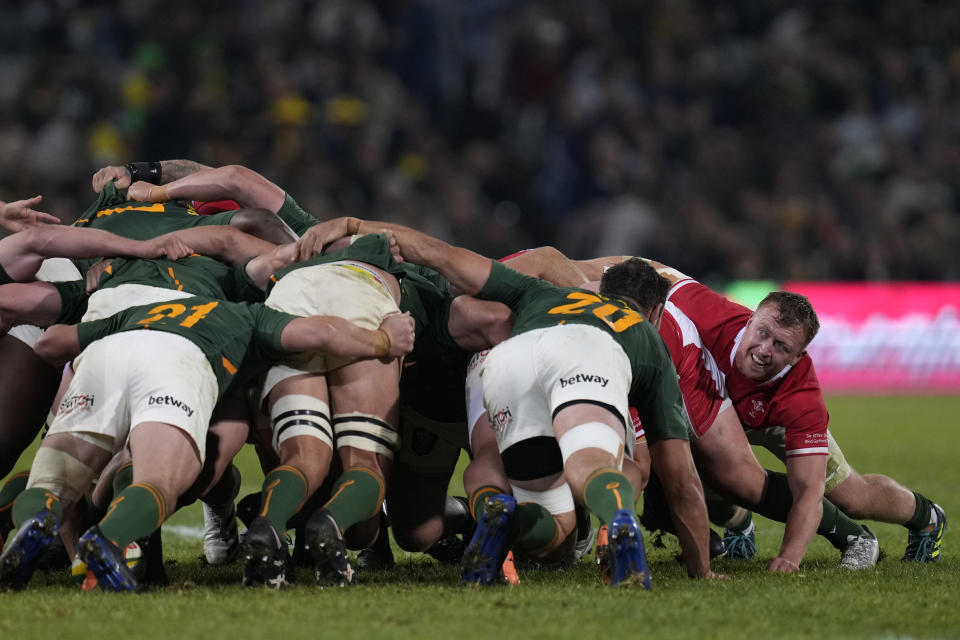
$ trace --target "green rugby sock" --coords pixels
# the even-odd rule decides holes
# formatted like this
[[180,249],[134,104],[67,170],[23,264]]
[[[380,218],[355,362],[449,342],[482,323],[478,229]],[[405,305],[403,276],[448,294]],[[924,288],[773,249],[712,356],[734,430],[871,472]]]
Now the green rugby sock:
[[631,511],[635,510],[636,500],[632,485],[623,473],[613,468],[603,468],[594,472],[586,482],[584,490],[586,506],[593,513],[604,523],[609,524],[613,519],[617,511],[624,509]]
[[308,483],[304,474],[298,469],[289,465],[283,465],[276,468],[265,477],[262,486],[262,500],[259,515],[268,519],[280,533],[287,531],[287,521],[298,512],[307,498]]
[[133,473],[133,462],[122,464],[115,472],[112,483],[113,495],[118,496],[124,490],[133,483],[134,474]]
[[509,494],[510,492],[493,485],[485,485],[472,492],[469,498],[470,509],[470,513],[475,521],[479,521],[479,515],[483,510],[484,506],[489,498],[498,494]]
[[516,512],[517,534],[513,547],[519,552],[535,556],[538,551],[547,549],[552,546],[558,531],[555,519],[543,506],[536,503],[524,503],[518,505]]
[[824,497],[823,502],[823,515],[817,533],[827,539],[836,549],[843,549],[847,544],[849,536],[860,536],[864,528],[844,513],[835,505]]
[[157,487],[145,482],[131,484],[114,498],[106,514],[99,524],[102,534],[122,550],[133,541],[147,536],[160,527],[167,515],[167,508],[165,498]]
[[903,525],[909,529],[920,530],[931,524],[931,512],[933,503],[924,496],[916,492],[913,492],[916,502],[915,511],[911,519]]
[[40,487],[34,487],[25,490],[18,496],[13,504],[11,513],[14,527],[19,527],[22,522],[45,509],[50,511],[60,518],[64,509],[59,498],[48,490]]
[[336,482],[333,489],[333,495],[324,507],[336,522],[342,532],[347,530],[351,526],[372,517],[378,513],[384,497],[384,484],[382,476],[377,472],[366,468],[354,467],[345,471]]
[[24,471],[13,475],[4,485],[0,492],[0,537],[5,537],[8,532],[13,528],[12,511],[12,507],[14,502],[17,498],[25,489],[29,476],[29,471]]

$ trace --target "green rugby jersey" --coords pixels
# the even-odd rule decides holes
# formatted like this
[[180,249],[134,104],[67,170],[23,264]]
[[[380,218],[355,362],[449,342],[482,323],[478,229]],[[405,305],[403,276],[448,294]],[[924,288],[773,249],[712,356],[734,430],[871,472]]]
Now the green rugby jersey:
[[282,206],[276,213],[294,232],[298,236],[302,236],[307,229],[320,223],[316,218],[305,211],[289,194],[285,194],[285,200]]
[[139,284],[175,290],[213,298],[234,300],[237,289],[237,277],[234,267],[205,256],[190,256],[173,261],[162,258],[150,259],[115,259],[101,276],[98,288],[103,289],[116,287],[125,284]]
[[72,224],[76,226],[103,229],[124,237],[139,240],[146,240],[173,231],[198,226],[222,226],[228,224],[236,211],[228,211],[209,216],[200,216],[187,201],[170,201],[163,203],[128,201],[119,192],[114,183],[110,182],[103,189],[94,203]]
[[5,270],[1,264],[0,267],[0,285],[7,284],[15,282],[14,281]]
[[[198,296],[158,304],[133,307],[104,319],[78,324],[78,333],[81,349],[100,338],[125,331],[150,330],[172,333],[186,338],[199,347],[210,363],[217,379],[221,396],[236,378],[254,375],[288,353],[281,346],[281,332],[295,316],[273,310],[260,304],[234,303]],[[238,376],[242,363],[245,367],[242,373]]]
[[687,425],[682,413],[682,401],[675,368],[666,346],[655,328],[624,301],[585,290],[558,287],[548,282],[521,274],[498,262],[491,261],[493,266],[488,280],[477,297],[504,302],[516,315],[512,336],[532,330],[566,324],[584,324],[604,330],[621,346],[631,363],[632,379],[628,401],[638,412],[650,442],[671,438],[688,439]]

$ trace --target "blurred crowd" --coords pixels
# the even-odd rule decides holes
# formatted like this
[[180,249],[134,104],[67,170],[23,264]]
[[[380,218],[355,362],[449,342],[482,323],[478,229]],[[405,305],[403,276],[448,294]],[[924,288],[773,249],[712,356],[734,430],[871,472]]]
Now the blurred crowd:
[[840,0],[829,2],[666,0],[553,1],[487,0],[238,0],[231,2],[160,0],[5,0],[0,5],[0,200],[45,194],[45,209],[70,222],[93,198],[88,179],[98,167],[130,161],[187,158],[214,165],[245,164],[281,185],[319,219],[345,214],[404,223],[495,257],[533,245],[554,244],[577,259],[610,254],[646,254],[709,282],[742,278],[806,279],[960,279],[960,191],[960,14],[958,3],[896,0]]

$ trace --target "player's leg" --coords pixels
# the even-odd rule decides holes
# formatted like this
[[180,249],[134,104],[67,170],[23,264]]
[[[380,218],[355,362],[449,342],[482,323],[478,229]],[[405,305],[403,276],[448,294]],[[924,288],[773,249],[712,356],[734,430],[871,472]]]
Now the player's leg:
[[0,336],[0,477],[7,475],[13,468],[22,452],[32,443],[44,424],[60,380],[59,372],[35,355],[31,346],[13,335]]
[[353,571],[346,554],[346,548],[365,548],[373,544],[379,533],[380,508],[385,496],[386,479],[399,444],[397,426],[399,419],[399,384],[400,364],[398,360],[386,362],[371,359],[358,361],[328,373],[332,401],[336,409],[333,419],[338,455],[343,471],[334,484],[331,499],[308,519],[306,527],[306,545],[314,560],[317,582],[322,585],[344,585],[352,580]]
[[41,555],[53,542],[59,531],[60,520],[65,508],[80,499],[99,469],[109,462],[112,452],[112,441],[93,434],[52,433],[46,438],[35,456],[26,486],[13,504],[11,516],[17,531],[0,557],[0,589],[19,589],[26,586]]
[[280,465],[266,474],[262,487],[258,516],[251,522],[244,540],[244,585],[280,588],[285,584],[288,552],[285,534],[287,523],[320,486],[329,472],[333,453],[334,434],[330,414],[327,381],[323,375],[305,374],[289,377],[272,386],[266,399],[273,430],[273,447],[279,453]]

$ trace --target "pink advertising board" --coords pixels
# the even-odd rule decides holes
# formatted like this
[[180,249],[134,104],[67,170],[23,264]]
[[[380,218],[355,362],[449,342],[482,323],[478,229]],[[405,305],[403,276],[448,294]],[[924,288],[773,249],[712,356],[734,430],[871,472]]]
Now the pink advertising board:
[[884,283],[870,284],[803,282],[785,282],[781,288],[806,295],[812,302],[821,322],[821,330],[808,349],[813,358],[822,387],[827,392],[938,393],[960,393],[960,284],[932,283]]

